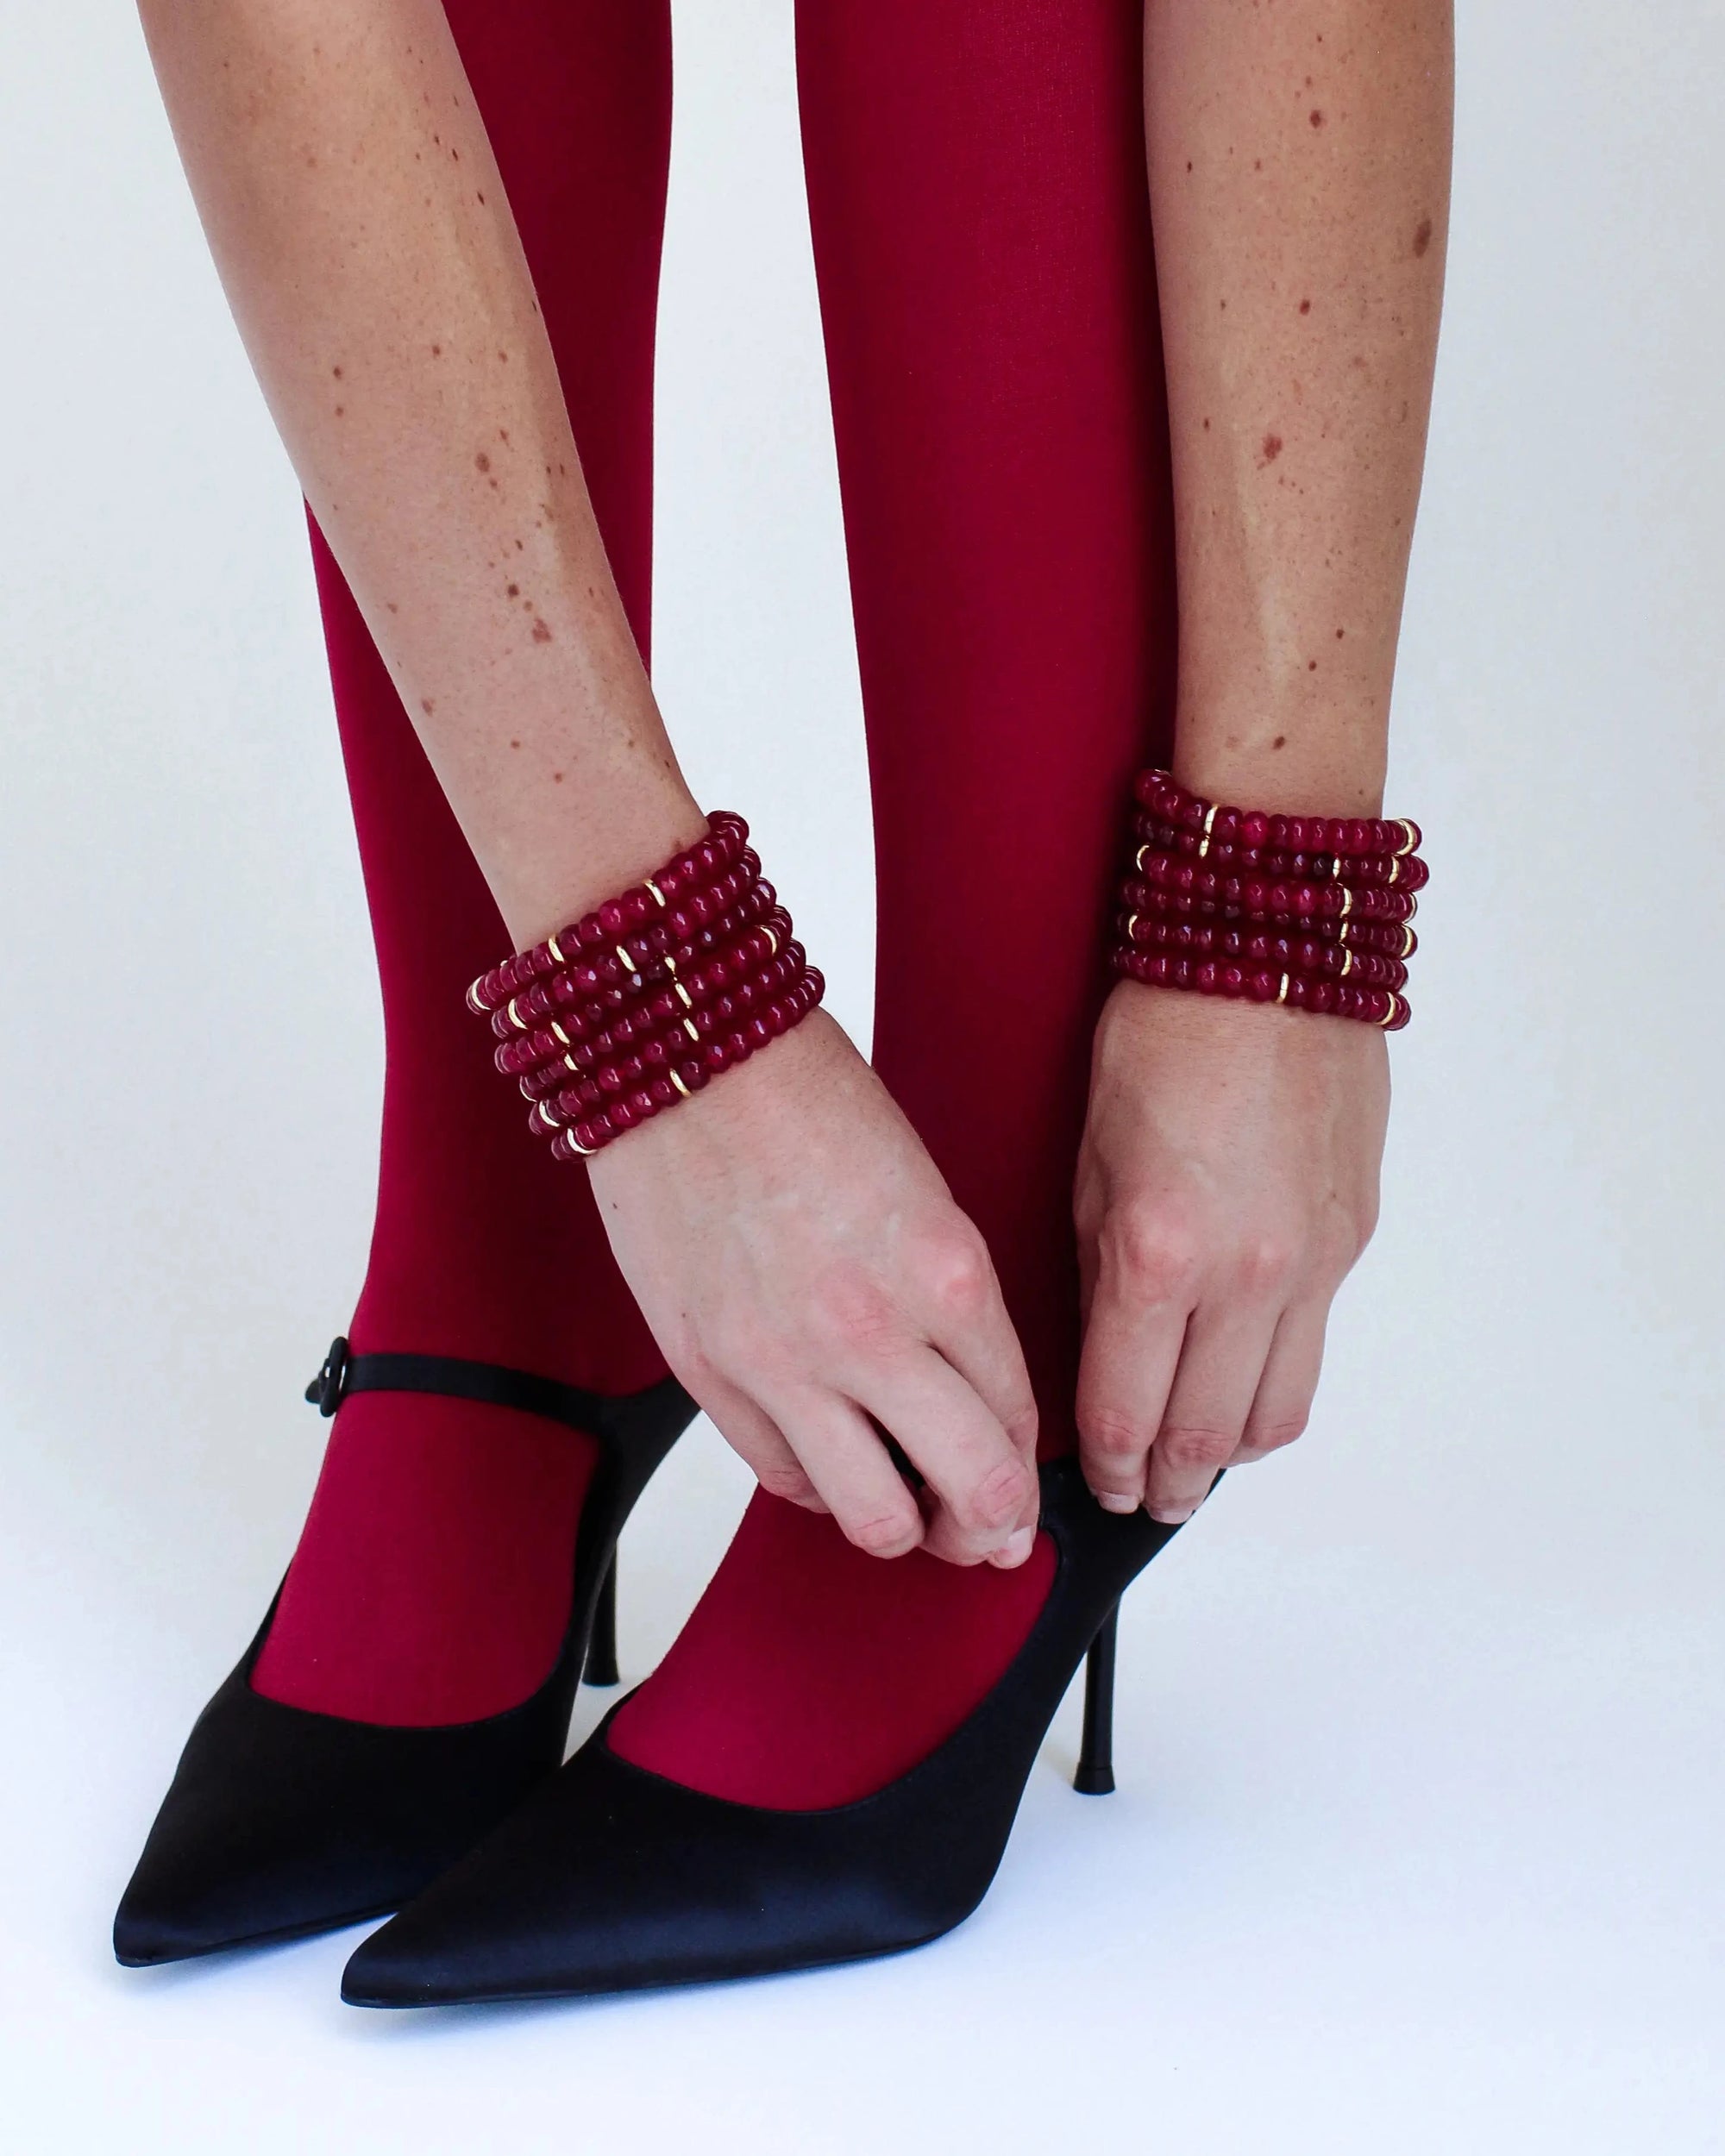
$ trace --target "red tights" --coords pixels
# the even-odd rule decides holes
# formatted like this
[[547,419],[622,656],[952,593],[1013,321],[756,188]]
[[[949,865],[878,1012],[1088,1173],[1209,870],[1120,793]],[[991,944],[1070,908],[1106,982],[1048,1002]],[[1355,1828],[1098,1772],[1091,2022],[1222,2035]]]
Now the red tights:
[[[1174,655],[1170,492],[1142,135],[1138,1],[800,0],[798,30],[802,121],[869,737],[880,898],[875,1062],[989,1244],[1037,1385],[1048,1451],[1069,1446],[1078,1330],[1070,1185],[1083,1110],[1109,879],[1131,772],[1165,744]],[[614,1268],[582,1177],[549,1163],[473,1031],[461,990],[509,940],[337,569],[314,533],[335,686],[382,977],[388,1053],[379,1213],[354,1344],[504,1361],[607,1393],[652,1383],[664,1367]],[[593,1457],[580,1438],[510,1411],[368,1394],[344,1405],[255,1683],[271,1696],[366,1720],[427,1724],[495,1712],[526,1695],[550,1667],[567,1611],[573,1533]],[[1047,1591],[1047,1547],[1018,1573],[860,1557],[827,1521],[758,1494],[688,1626],[612,1727],[615,1748],[642,1764],[738,1801],[804,1806],[850,1801],[908,1768],[963,1718],[1014,1654]],[[606,546],[644,649],[649,573],[651,348],[668,124],[668,21],[656,0],[449,1],[448,11],[520,224]],[[988,929],[957,952],[927,922],[972,890]]]

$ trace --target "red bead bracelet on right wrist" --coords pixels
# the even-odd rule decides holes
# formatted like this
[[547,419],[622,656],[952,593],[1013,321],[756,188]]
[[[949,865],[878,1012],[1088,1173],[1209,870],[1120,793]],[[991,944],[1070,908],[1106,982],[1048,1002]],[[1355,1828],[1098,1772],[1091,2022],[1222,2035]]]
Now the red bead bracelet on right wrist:
[[630,1129],[702,1090],[711,1077],[735,1067],[802,1021],[819,1004],[825,989],[751,848],[743,818],[724,811],[710,817],[708,834],[636,886],[483,975],[467,991],[468,1009],[488,1018],[498,1044],[493,1060],[530,1103],[528,1126],[561,1161],[587,1157]]
[[1164,769],[1138,774],[1132,863],[1122,881],[1111,965],[1117,975],[1145,983],[1348,1018],[1396,1031],[1408,1023],[1405,962],[1417,944],[1410,923],[1429,871],[1419,854],[1420,826],[1406,819],[1293,817],[1212,803],[1184,788]]

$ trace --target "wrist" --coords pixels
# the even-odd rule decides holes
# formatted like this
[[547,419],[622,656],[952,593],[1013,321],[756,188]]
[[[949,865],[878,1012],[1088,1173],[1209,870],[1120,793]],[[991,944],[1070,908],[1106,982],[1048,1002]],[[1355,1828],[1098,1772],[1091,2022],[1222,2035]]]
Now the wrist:
[[699,842],[707,834],[708,818],[674,771],[668,774],[632,774],[612,784],[594,783],[586,798],[604,803],[602,814],[582,814],[553,853],[535,844],[529,857],[493,862],[490,876],[499,908],[517,948],[528,947],[591,909],[612,893],[635,884],[660,863]]
[[1259,685],[1251,696],[1180,700],[1170,768],[1183,786],[1211,800],[1272,803],[1284,814],[1375,817],[1382,815],[1387,759],[1388,704],[1362,686],[1338,686],[1333,679],[1320,690],[1302,681],[1279,686]]

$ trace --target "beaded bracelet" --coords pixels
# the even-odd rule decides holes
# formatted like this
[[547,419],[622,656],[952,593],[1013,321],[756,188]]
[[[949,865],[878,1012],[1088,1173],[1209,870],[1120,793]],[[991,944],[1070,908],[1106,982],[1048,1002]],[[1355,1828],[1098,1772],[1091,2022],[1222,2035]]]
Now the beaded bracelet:
[[762,913],[754,907],[741,910],[727,928],[715,927],[711,939],[683,947],[612,993],[616,1000],[571,1006],[566,1016],[499,1048],[493,1058],[506,1075],[521,1075],[586,1048],[604,1055],[615,1046],[625,1046],[634,1035],[675,1020],[699,1001],[710,1000],[732,975],[773,957],[791,937],[790,916],[775,904]]
[[[632,975],[620,986],[604,987],[593,994],[577,989],[567,974],[555,974],[516,997],[491,1019],[492,1030],[505,1036],[493,1057],[500,1071],[514,1075],[538,1062],[553,1059],[576,1039],[595,1037],[634,1006],[643,988],[657,995],[668,993],[680,971],[706,960],[745,929],[774,918],[780,911],[773,886],[762,879],[729,911],[640,970],[638,987]],[[517,1031],[518,1023],[529,1025],[532,1031]]]
[[1360,1019],[1392,1031],[1407,1025],[1411,1012],[1406,1000],[1398,992],[1309,979],[1297,974],[1208,962],[1200,963],[1170,955],[1117,950],[1111,956],[1114,971],[1148,985],[1166,986]]
[[793,935],[791,919],[762,876],[742,818],[724,811],[710,818],[708,834],[638,884],[481,975],[466,992],[469,1010],[487,1018],[498,1043],[492,1059],[530,1101],[529,1126],[561,1161],[590,1156],[637,1124],[685,1099],[799,1023],[820,1002],[825,983]]
[[467,991],[468,1007],[477,1014],[494,1011],[535,979],[567,967],[583,951],[605,951],[621,937],[654,920],[659,912],[674,914],[674,901],[692,903],[739,863],[747,848],[748,827],[741,818],[728,811],[710,816],[708,837],[680,853],[651,876],[525,952],[518,953],[475,981]]
[[1421,829],[1408,819],[1290,817],[1209,802],[1182,787],[1164,770],[1150,770],[1136,778],[1132,868],[1122,881],[1111,965],[1117,975],[1143,982],[1361,1019],[1392,1031],[1408,1023],[1406,961],[1417,944],[1411,922],[1429,871],[1417,854]]
[[699,1055],[676,1064],[641,1087],[611,1101],[608,1106],[557,1131],[550,1145],[554,1156],[565,1161],[589,1155],[628,1130],[702,1089],[712,1077],[733,1068],[802,1020],[820,1002],[825,980],[816,968],[806,968],[800,984],[728,1036],[707,1041]]
[[575,1075],[561,1071],[532,1096],[536,1115],[530,1115],[530,1127],[539,1134],[608,1105],[612,1098],[649,1082],[656,1074],[665,1074],[700,1052],[712,1040],[723,1038],[760,1015],[809,975],[800,946],[768,964],[714,1006],[703,1007],[680,1026],[642,1039],[631,1050]]
[[770,974],[775,987],[791,985],[806,966],[802,945],[790,938],[781,948],[762,931],[739,943],[721,969],[716,965],[705,976],[692,979],[688,1000],[665,1012],[643,1007],[636,1014],[624,1016],[597,1038],[576,1044],[556,1059],[542,1063],[519,1076],[518,1082],[524,1097],[530,1100],[549,1097],[574,1075],[579,1075],[615,1062],[655,1039],[699,1039],[727,1021],[729,1003]]
[[1312,977],[1353,978],[1358,984],[1400,990],[1407,983],[1408,968],[1399,958],[1361,952],[1346,944],[1258,930],[1246,930],[1211,923],[1200,924],[1139,916],[1121,916],[1118,924],[1123,943],[1137,948],[1168,950],[1199,959],[1213,958],[1304,974]]
[[1413,855],[1421,842],[1421,828],[1409,819],[1336,818],[1321,817],[1288,817],[1210,803],[1184,788],[1166,770],[1157,768],[1139,774],[1133,787],[1138,802],[1160,820],[1200,833],[1208,839],[1290,850],[1322,851],[1352,856],[1388,854]]
[[1314,883],[1252,874],[1239,876],[1214,872],[1196,863],[1139,849],[1138,888],[1141,893],[1147,887],[1239,907],[1251,918],[1278,914],[1293,918],[1338,922],[1358,917],[1367,921],[1396,923],[1411,920],[1418,907],[1414,893],[1333,882]]
[[[1291,914],[1251,917],[1239,906],[1226,906],[1184,894],[1138,887],[1138,900],[1120,919],[1145,916],[1199,924],[1252,927],[1315,937],[1343,947],[1401,958],[1410,956],[1418,947],[1418,938],[1411,924],[1365,922],[1354,918],[1335,920],[1303,919]],[[1119,893],[1122,904],[1128,904],[1129,880],[1122,884]]]
[[1139,853],[1158,852],[1206,861],[1214,871],[1240,874],[1253,871],[1275,878],[1320,882],[1327,881],[1417,891],[1429,880],[1427,865],[1418,856],[1385,855],[1352,857],[1323,852],[1301,853],[1246,846],[1226,841],[1207,844],[1201,834],[1168,824],[1142,814],[1134,819],[1134,831],[1142,843]]

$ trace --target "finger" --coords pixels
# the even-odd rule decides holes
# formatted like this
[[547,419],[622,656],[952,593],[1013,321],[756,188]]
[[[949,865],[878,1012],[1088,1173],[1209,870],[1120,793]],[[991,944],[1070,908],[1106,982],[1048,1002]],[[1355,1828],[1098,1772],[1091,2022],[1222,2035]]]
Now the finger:
[[1239,1445],[1264,1369],[1279,1313],[1274,1307],[1233,1305],[1197,1309],[1189,1325],[1161,1425],[1151,1450],[1145,1489],[1145,1508],[1157,1520],[1174,1525],[1191,1516]]
[[1227,1464],[1244,1464],[1263,1458],[1296,1438],[1306,1427],[1320,1371],[1329,1306],[1326,1303],[1295,1307],[1283,1313],[1277,1326],[1240,1441]]
[[749,1465],[764,1490],[813,1512],[824,1514],[830,1510],[778,1426],[766,1412],[737,1388],[716,1376],[706,1376],[696,1398],[721,1435]]
[[1010,1445],[1027,1461],[1034,1463],[1038,1426],[1038,1409],[1023,1351],[985,1247],[979,1242],[971,1249],[960,1250],[929,1284],[921,1316],[929,1342],[967,1384],[1004,1431]]
[[925,1530],[923,1515],[915,1496],[858,1406],[835,1392],[806,1388],[771,1396],[761,1403],[786,1436],[801,1466],[850,1541],[871,1555],[893,1558],[923,1543]]
[[1098,1279],[1082,1344],[1076,1400],[1081,1464],[1088,1487],[1105,1510],[1124,1514],[1134,1512],[1144,1503],[1149,1453],[1161,1424],[1187,1329],[1188,1313],[1183,1298],[1151,1304],[1123,1296],[1113,1282]]
[[938,1502],[929,1515],[926,1546],[931,1553],[964,1565],[988,1560],[1010,1567],[1026,1561],[1033,1542],[1039,1494],[1033,1458],[1013,1445],[1005,1427],[963,1376],[932,1347],[918,1344],[874,1363],[858,1383],[857,1403],[888,1431],[922,1476]]

